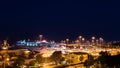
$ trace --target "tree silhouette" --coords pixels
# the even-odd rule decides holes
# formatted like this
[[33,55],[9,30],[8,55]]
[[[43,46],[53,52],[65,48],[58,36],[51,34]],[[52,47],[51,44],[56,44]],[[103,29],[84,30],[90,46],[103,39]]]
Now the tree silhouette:
[[105,66],[109,63],[110,58],[111,58],[109,53],[107,51],[105,52],[102,51],[98,54],[101,56],[98,57],[98,61],[101,65],[102,66],[104,67]]
[[83,55],[81,55],[79,59],[81,63],[83,60]]
[[62,52],[60,51],[56,51],[52,54],[51,58],[56,64],[60,63],[60,62],[62,58]]
[[116,68],[120,68],[120,60],[119,62],[120,58],[120,54],[112,56],[106,51],[107,52],[101,52],[99,53],[100,55],[98,59],[98,63],[99,61],[102,67],[103,68],[103,67]]
[[20,68],[21,65],[24,65],[25,59],[24,57],[20,55],[19,57],[18,55],[18,57],[13,64],[13,68]]
[[88,55],[88,61],[87,59],[84,63],[84,66],[86,66],[86,68],[88,68],[92,65],[93,65],[95,61],[92,55]]
[[40,63],[44,62],[43,61],[43,59],[42,54],[38,54],[36,57],[36,61]]
[[31,62],[30,60],[29,66],[34,66],[35,65],[37,61],[36,60],[32,60]]

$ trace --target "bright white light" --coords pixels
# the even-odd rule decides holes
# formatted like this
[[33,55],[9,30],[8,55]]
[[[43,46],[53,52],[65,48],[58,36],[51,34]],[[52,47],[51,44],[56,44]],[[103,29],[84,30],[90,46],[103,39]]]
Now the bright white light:
[[46,40],[42,40],[42,42],[48,42]]

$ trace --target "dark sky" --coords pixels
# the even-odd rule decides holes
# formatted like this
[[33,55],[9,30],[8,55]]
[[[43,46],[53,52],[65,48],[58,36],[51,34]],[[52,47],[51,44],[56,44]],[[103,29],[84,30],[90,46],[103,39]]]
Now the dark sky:
[[37,0],[39,1],[33,0],[19,0],[14,1],[10,0],[6,1],[7,0],[4,0],[0,2],[0,38],[3,39],[7,38],[10,40],[14,40],[25,39],[29,38],[33,39],[37,38],[39,34],[43,34],[46,38],[53,39],[60,39],[71,38],[71,39],[75,38],[79,35],[82,35],[86,37],[90,37],[94,35],[95,36],[100,37],[98,36],[103,37],[107,40],[119,40],[120,38],[120,9],[119,5],[120,6],[119,2],[115,1],[94,1],[88,0],[90,1],[82,0],[84,1],[76,0]]

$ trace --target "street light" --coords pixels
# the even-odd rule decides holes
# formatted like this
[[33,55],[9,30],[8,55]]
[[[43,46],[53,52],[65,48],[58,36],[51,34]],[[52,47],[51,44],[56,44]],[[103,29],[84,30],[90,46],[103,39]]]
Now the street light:
[[98,45],[99,40],[97,38],[96,43]]
[[75,40],[75,43],[78,44],[79,42],[79,40]]
[[69,40],[67,37],[66,42],[68,45]]
[[39,35],[40,41],[42,41],[43,35]]
[[95,37],[93,35],[92,40],[95,40]]
[[80,41],[79,40],[75,40],[75,44],[77,44],[79,46]]
[[101,46],[104,40],[103,39],[103,38],[100,37],[99,39],[100,43]]
[[82,37],[83,36],[79,36],[80,40]]
[[79,36],[79,39],[81,45],[82,36]]
[[94,46],[95,42],[95,37],[93,35],[92,39],[92,43]]
[[9,58],[5,58],[4,61],[4,68],[6,67],[5,64],[6,66],[6,61],[7,63],[10,59]]
[[85,38],[82,38],[82,42],[84,46],[84,44]]

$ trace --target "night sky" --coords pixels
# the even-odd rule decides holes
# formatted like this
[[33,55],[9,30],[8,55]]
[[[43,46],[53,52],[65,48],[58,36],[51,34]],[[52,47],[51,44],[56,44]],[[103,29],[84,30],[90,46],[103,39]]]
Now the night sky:
[[13,40],[28,39],[28,38],[33,39],[37,39],[39,34],[43,34],[44,35],[46,39],[57,40],[66,39],[64,38],[76,39],[79,35],[83,35],[85,37],[90,38],[91,36],[102,37],[106,39],[107,41],[114,40],[120,40],[120,6],[119,2],[115,1],[90,1],[92,0],[87,1],[83,0],[84,1],[68,0],[47,0],[49,1],[43,0],[37,0],[39,1],[31,0],[19,0],[14,1],[10,0],[6,1],[7,0],[4,0],[0,2],[0,37],[1,41],[3,39]]

